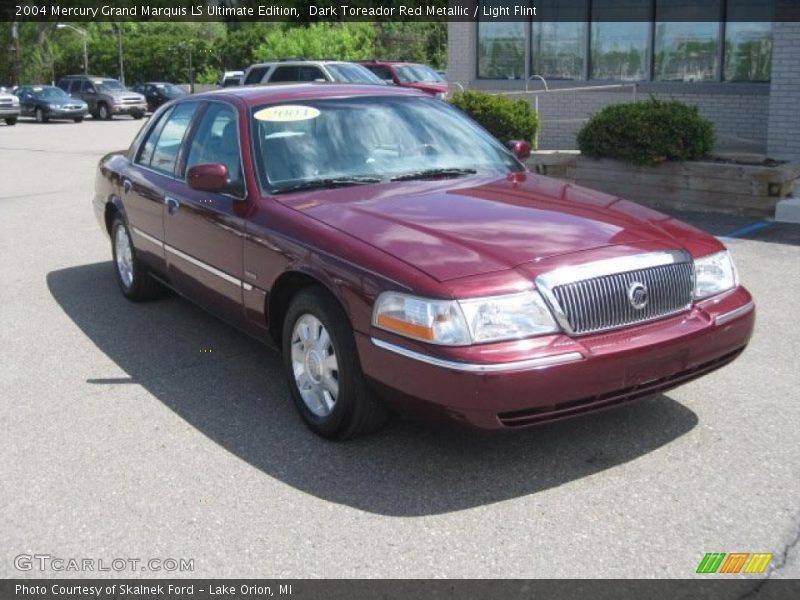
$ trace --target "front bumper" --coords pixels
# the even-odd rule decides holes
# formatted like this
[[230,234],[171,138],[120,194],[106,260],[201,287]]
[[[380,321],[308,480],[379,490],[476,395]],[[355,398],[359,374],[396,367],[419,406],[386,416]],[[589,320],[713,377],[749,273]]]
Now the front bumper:
[[568,417],[605,408],[669,389],[730,362],[745,348],[752,333],[755,317],[752,299],[746,289],[739,287],[731,292],[699,303],[686,313],[622,330],[573,338],[561,334],[518,341],[463,348],[430,347],[376,330],[369,335],[358,333],[356,338],[363,371],[401,412],[436,412],[452,419],[485,429],[514,428]]
[[7,118],[18,117],[20,114],[20,109],[19,105],[14,107],[0,107],[0,118]]
[[147,102],[143,102],[138,104],[116,104],[112,105],[111,109],[113,114],[126,114],[141,113],[143,114],[147,112]]
[[88,113],[88,108],[74,109],[64,109],[49,107],[46,113],[49,118],[56,119],[72,119],[85,117]]

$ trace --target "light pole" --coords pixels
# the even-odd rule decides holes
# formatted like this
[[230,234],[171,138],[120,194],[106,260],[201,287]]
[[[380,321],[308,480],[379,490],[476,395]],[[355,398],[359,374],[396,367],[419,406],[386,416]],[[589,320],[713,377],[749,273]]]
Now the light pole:
[[84,74],[88,74],[88,57],[87,44],[88,32],[83,29],[73,25],[64,23],[60,23],[56,24],[56,29],[69,29],[81,35],[83,40],[83,52]]
[[122,27],[120,23],[117,23],[113,26],[116,30],[118,37],[118,51],[119,73],[119,78],[121,83],[125,85],[123,50],[122,31]]

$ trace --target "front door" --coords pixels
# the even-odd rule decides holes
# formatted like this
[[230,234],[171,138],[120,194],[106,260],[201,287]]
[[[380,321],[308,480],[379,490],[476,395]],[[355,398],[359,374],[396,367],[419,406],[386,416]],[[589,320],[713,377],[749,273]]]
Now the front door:
[[[227,103],[214,101],[208,103],[184,150],[182,160],[186,162],[178,181],[174,182],[165,199],[165,253],[170,281],[178,290],[215,313],[237,324],[242,324],[244,317],[242,299],[244,219],[241,215],[246,196],[242,171],[237,113],[236,109]],[[202,192],[189,188],[185,181],[185,171],[198,164],[223,164],[228,167],[229,177],[227,189],[219,193]]]

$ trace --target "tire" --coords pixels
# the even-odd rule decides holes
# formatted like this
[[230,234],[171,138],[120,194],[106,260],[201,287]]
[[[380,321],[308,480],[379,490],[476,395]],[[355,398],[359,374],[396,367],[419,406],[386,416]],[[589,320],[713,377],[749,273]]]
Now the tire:
[[75,123],[82,123],[84,119],[84,117],[77,117],[73,119]]
[[97,109],[97,118],[101,120],[112,120],[113,116],[106,103],[99,103]]
[[285,316],[282,332],[282,346],[285,369],[292,398],[306,425],[317,434],[330,440],[345,440],[377,430],[387,421],[388,413],[383,404],[370,393],[362,372],[349,319],[337,301],[322,287],[308,287],[299,292],[292,301]]
[[115,274],[117,281],[124,296],[131,301],[141,301],[153,299],[163,295],[164,289],[159,282],[152,278],[146,268],[137,257],[135,248],[128,228],[122,217],[118,213],[114,218],[111,229],[112,254]]
[[48,120],[47,116],[45,116],[43,110],[40,108],[36,108],[34,113],[35,119],[37,123],[46,123]]
[[140,120],[144,117],[144,113],[143,113],[139,111],[134,111],[136,112],[132,112],[131,115],[135,120]]
[[9,126],[14,126],[17,122],[17,117],[8,117],[10,118],[5,118],[5,123]]

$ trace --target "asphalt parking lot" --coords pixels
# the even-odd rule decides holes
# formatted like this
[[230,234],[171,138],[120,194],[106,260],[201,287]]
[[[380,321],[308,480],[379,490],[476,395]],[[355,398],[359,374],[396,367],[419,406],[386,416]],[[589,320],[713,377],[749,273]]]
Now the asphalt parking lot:
[[0,302],[2,463],[0,576],[85,576],[93,573],[18,571],[13,560],[22,553],[67,558],[193,558],[194,572],[111,572],[118,576],[277,577],[692,577],[705,552],[774,552],[768,577],[800,577],[800,394],[800,276],[800,226],[768,224],[753,230],[753,220],[684,215],[719,236],[745,231],[729,242],[742,278],[758,304],[758,323],[750,348],[733,365],[663,395],[608,412],[507,435],[486,435],[401,421],[377,435],[338,445],[320,440],[306,430],[292,408],[277,355],[175,296],[138,306],[123,300],[112,277],[109,244],[95,221],[90,204],[97,160],[107,151],[127,147],[142,122],[122,117],[111,122],[0,125]]

